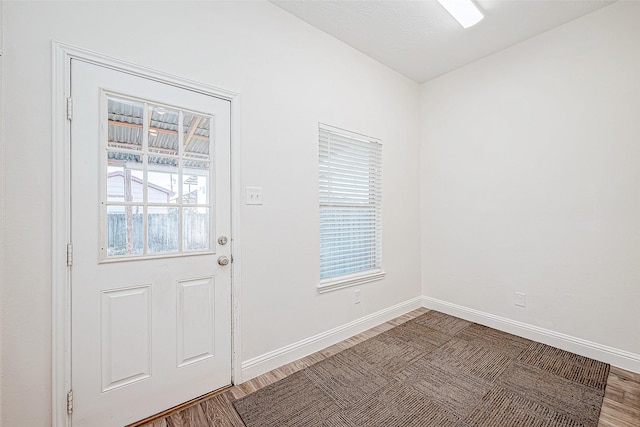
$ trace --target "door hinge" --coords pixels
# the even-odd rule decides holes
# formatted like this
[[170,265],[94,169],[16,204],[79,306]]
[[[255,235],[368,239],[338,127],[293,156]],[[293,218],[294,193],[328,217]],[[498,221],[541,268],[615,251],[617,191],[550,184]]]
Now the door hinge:
[[67,394],[67,412],[68,414],[72,414],[73,412],[73,392],[71,389]]
[[67,259],[67,266],[72,266],[73,264],[73,246],[70,242],[68,245],[67,243],[67,255],[66,253]]
[[72,120],[73,114],[73,101],[71,97],[68,97],[66,101],[67,105],[67,116],[68,120]]

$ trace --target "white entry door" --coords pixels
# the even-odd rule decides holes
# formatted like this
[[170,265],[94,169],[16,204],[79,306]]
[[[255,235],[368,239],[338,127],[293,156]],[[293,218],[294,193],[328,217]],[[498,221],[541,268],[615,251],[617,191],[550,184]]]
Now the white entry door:
[[71,130],[71,232],[73,248],[71,275],[73,426],[124,426],[231,383],[231,307],[230,224],[230,102],[214,97],[73,59],[71,67],[73,111]]

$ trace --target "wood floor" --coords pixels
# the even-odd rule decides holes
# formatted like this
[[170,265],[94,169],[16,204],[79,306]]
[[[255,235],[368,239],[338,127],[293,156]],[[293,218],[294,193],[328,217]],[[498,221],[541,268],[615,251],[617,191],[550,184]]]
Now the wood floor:
[[[414,318],[429,310],[420,308],[318,352],[269,372],[244,383],[230,388],[221,393],[170,414],[163,418],[143,424],[137,424],[136,427],[245,427],[232,405],[234,400],[266,386],[291,374],[376,335]],[[598,427],[640,427],[640,375],[611,366]]]

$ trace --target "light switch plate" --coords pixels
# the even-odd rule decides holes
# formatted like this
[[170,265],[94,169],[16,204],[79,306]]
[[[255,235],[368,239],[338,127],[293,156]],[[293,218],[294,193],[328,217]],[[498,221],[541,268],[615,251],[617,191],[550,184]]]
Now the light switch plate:
[[246,187],[246,205],[263,205],[263,196],[262,191],[263,191],[262,187]]

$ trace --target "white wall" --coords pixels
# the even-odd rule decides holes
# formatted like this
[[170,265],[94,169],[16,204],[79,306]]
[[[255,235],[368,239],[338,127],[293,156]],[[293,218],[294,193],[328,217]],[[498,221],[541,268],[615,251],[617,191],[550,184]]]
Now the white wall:
[[[637,369],[640,355],[640,220],[640,2],[620,2],[421,85],[422,278],[424,296],[493,316],[497,316],[635,354]],[[527,308],[514,306],[514,291],[527,292]]]
[[[3,190],[7,201],[3,208],[5,253],[0,300],[3,351],[2,366],[2,426],[42,426],[50,423],[51,357],[51,199],[48,189],[51,177],[51,40],[54,39],[241,93],[241,156],[242,186],[263,186],[265,203],[263,207],[242,206],[242,360],[247,360],[420,295],[419,186],[418,85],[266,2],[145,3],[141,2],[72,3],[8,1],[4,5],[4,132]],[[377,137],[384,143],[384,264],[386,280],[361,286],[362,304],[354,305],[352,289],[321,295],[317,294],[318,271],[317,126],[319,121]]]
[[[4,175],[0,170],[0,295],[4,280],[3,276],[4,266],[4,217],[3,213],[4,199]],[[1,100],[3,97],[3,61],[1,55],[0,57],[0,165],[4,165],[3,156],[4,149],[3,136],[3,103]],[[4,25],[3,4],[3,0],[0,0],[0,56],[3,48],[2,36]],[[2,334],[0,333],[0,383],[2,383],[2,360],[3,356],[2,345]],[[2,308],[0,303],[0,331],[2,330]],[[0,424],[2,419],[2,406],[0,403]],[[0,385],[0,402],[2,402],[2,388]]]

